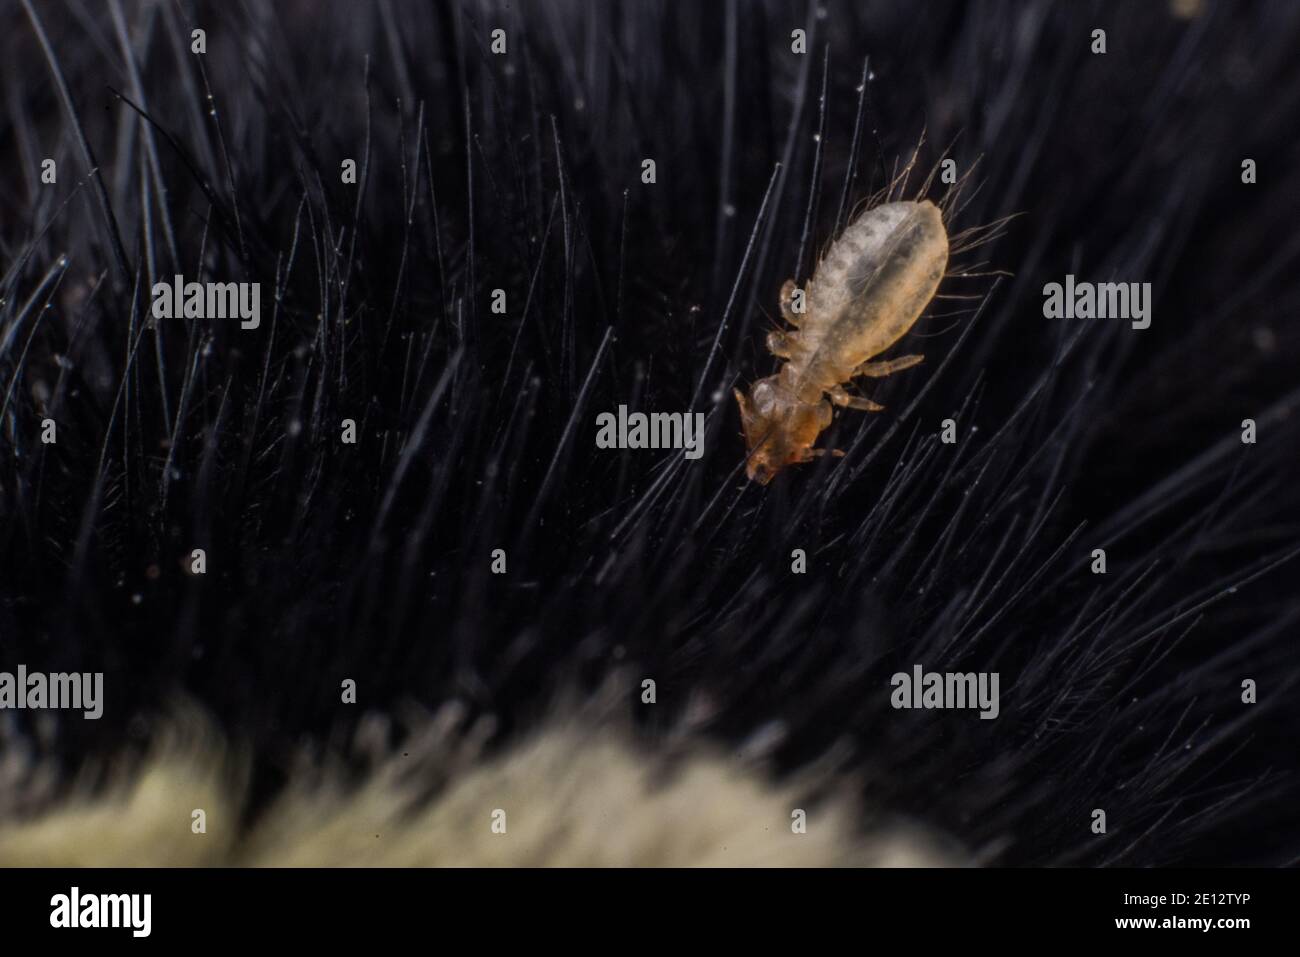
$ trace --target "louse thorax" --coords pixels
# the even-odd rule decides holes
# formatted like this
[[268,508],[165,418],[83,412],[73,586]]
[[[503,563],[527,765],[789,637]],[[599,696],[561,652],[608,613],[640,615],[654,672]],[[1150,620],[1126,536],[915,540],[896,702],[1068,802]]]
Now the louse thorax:
[[932,299],[947,268],[948,238],[939,209],[927,199],[919,202],[894,202],[871,208],[849,226],[821,260],[810,283],[807,313],[798,334],[803,344],[795,363],[800,367],[801,380],[826,388],[848,380],[855,367],[885,351],[909,330]]

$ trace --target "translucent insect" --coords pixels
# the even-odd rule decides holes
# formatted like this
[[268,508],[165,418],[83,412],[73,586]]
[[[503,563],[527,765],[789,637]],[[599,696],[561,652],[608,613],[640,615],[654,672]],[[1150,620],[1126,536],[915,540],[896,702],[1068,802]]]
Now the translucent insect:
[[746,467],[749,478],[765,485],[787,465],[808,462],[829,450],[812,448],[819,434],[832,423],[832,404],[867,411],[881,411],[884,407],[867,398],[848,394],[842,386],[857,377],[884,377],[922,362],[923,356],[914,354],[887,360],[875,359],[910,330],[935,294],[949,262],[949,240],[940,210],[928,200],[887,202],[870,209],[852,222],[820,261],[803,294],[804,312],[794,310],[795,284],[789,279],[780,290],[782,316],[797,329],[790,331],[775,330],[768,334],[767,349],[785,361],[777,373],[754,382],[748,395],[735,389],[749,453]]

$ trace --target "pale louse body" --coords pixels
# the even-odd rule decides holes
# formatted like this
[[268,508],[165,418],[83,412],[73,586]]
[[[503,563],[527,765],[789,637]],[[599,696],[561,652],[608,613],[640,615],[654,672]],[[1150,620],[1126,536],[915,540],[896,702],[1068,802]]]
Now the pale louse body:
[[810,461],[827,450],[811,448],[817,437],[832,422],[832,405],[877,412],[884,408],[868,399],[849,395],[842,386],[857,376],[882,377],[922,362],[922,355],[908,355],[886,361],[874,358],[903,337],[933,298],[948,265],[949,241],[940,210],[926,199],[919,202],[888,202],[870,209],[846,228],[818,265],[805,290],[805,311],[797,315],[791,305],[794,283],[788,280],[781,290],[781,313],[797,329],[769,333],[768,349],[786,361],[777,373],[753,383],[749,395],[735,389],[749,450],[747,475],[765,485],[784,466]]

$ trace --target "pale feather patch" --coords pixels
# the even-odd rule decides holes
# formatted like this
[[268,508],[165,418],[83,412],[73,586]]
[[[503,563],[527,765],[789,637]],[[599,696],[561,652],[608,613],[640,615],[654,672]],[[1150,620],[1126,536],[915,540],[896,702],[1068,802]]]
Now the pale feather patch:
[[[923,866],[965,863],[921,830],[897,825],[863,831],[857,802],[842,787],[813,805],[802,798],[811,782],[806,779],[776,784],[745,760],[694,747],[672,763],[643,752],[621,731],[571,720],[556,722],[499,755],[475,760],[449,773],[446,786],[431,794],[419,767],[437,749],[436,762],[461,764],[449,755],[443,729],[385,755],[356,785],[345,774],[322,767],[299,776],[247,832],[236,833],[244,786],[240,766],[210,731],[173,734],[130,777],[97,796],[81,795],[32,820],[0,824],[0,866],[236,865],[240,866]],[[191,833],[191,811],[199,806],[207,810],[207,834]],[[796,807],[807,811],[806,834],[792,833],[790,816]],[[492,833],[492,815],[497,808],[506,812],[506,834]]]

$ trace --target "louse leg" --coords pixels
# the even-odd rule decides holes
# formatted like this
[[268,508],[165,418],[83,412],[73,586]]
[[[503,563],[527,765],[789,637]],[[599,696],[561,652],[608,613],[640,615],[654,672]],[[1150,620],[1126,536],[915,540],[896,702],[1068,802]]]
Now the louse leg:
[[864,397],[851,396],[839,386],[835,386],[826,393],[834,404],[842,407],[864,411],[882,411],[885,407]]
[[766,341],[768,350],[776,357],[790,359],[794,347],[794,343],[790,334],[780,330],[772,330],[767,335]]
[[796,287],[793,279],[788,279],[783,285],[780,291],[780,307],[783,318],[789,323],[797,327],[800,323],[801,316],[793,311],[791,300]]
[[888,376],[894,373],[918,364],[923,361],[923,355],[913,354],[889,360],[865,362],[853,370],[852,377],[862,376],[876,378]]
[[801,451],[798,462],[804,464],[812,462],[821,457],[828,456],[839,458],[844,457],[846,453],[842,450],[838,449],[816,448],[808,448]]

